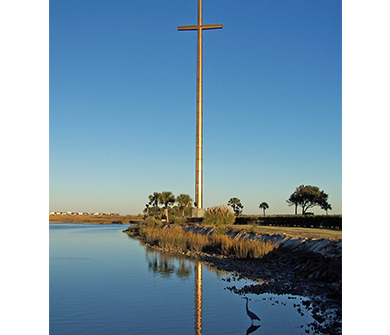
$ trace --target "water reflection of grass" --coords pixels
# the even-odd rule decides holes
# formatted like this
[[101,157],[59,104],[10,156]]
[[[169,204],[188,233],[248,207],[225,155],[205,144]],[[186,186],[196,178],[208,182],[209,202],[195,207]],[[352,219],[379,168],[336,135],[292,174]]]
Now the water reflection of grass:
[[163,277],[169,277],[174,274],[181,279],[187,278],[191,275],[192,271],[192,263],[183,256],[178,258],[177,255],[166,253],[157,252],[152,249],[146,249],[146,256],[148,264],[148,268],[154,273],[160,274]]
[[184,252],[188,251],[197,252],[206,252],[217,253],[228,256],[242,259],[261,258],[279,246],[271,241],[259,241],[243,239],[233,239],[226,235],[204,235],[191,232],[185,232],[180,227],[164,228],[166,229],[145,226],[141,226],[136,228],[142,240],[151,245],[156,245],[165,249],[176,250]]

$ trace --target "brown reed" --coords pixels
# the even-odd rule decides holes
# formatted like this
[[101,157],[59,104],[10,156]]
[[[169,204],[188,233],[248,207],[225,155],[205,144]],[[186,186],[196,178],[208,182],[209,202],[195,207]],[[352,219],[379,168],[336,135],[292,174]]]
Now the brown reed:
[[180,227],[174,227],[170,228],[166,227],[160,228],[154,227],[142,226],[139,230],[141,238],[150,245],[156,245],[162,248],[186,252],[188,250],[194,252],[204,252],[211,251],[228,256],[242,259],[261,258],[279,246],[269,241],[265,241],[249,240],[245,238],[237,239],[233,239],[226,235],[206,235],[190,232],[186,232]]

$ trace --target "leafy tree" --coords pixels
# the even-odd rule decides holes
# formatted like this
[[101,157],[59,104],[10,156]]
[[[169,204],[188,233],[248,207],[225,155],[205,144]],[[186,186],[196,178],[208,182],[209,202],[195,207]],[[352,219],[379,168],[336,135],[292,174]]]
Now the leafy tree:
[[174,204],[175,202],[175,198],[172,192],[167,192],[165,191],[160,194],[159,201],[164,207],[167,223],[169,223],[168,208],[170,206]]
[[187,194],[181,194],[176,198],[176,202],[179,204],[181,211],[182,209],[182,215],[184,218],[185,214],[185,209],[189,207],[192,207],[192,201],[191,197]]
[[262,202],[259,206],[259,208],[263,209],[263,214],[265,217],[265,210],[269,208],[269,206],[266,202]]
[[302,206],[302,214],[305,214],[308,209],[316,206],[320,206],[326,202],[327,202],[328,195],[324,191],[320,191],[319,187],[308,185],[300,185],[287,201],[290,205],[294,204],[297,210],[297,206]]
[[230,198],[227,204],[229,206],[231,206],[236,216],[238,216],[242,214],[242,211],[244,207],[241,203],[240,199],[239,199],[235,197],[234,198]]

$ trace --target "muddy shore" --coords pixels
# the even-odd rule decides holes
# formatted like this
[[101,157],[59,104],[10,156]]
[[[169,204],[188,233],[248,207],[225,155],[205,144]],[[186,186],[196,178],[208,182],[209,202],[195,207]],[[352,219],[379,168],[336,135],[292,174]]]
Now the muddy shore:
[[[237,259],[217,254],[198,252],[170,250],[165,250],[155,245],[150,245],[141,240],[142,243],[154,249],[179,253],[198,259],[217,269],[231,272],[231,276],[225,279],[227,283],[232,283],[226,288],[237,294],[242,295],[247,293],[258,294],[266,293],[296,295],[310,297],[310,304],[298,307],[310,311],[315,321],[311,325],[312,331],[317,334],[341,334],[341,300],[342,296],[341,249],[341,242],[334,242],[327,240],[300,239],[277,235],[259,235],[229,231],[228,234],[233,238],[244,238],[279,241],[279,248],[260,259]],[[212,234],[212,228],[187,226],[182,228],[187,231],[192,231],[204,234]],[[233,285],[234,281],[242,277],[250,279],[256,283],[239,288]],[[138,234],[125,229],[124,232],[131,236],[140,239]]]

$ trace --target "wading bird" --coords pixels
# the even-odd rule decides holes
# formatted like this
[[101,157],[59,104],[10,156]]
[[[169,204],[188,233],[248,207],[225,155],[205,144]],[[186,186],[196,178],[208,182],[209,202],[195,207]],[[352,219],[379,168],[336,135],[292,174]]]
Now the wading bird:
[[248,316],[249,316],[251,320],[251,324],[253,325],[253,321],[255,320],[259,320],[260,322],[260,318],[254,313],[248,309],[248,303],[250,299],[246,298],[248,297],[243,297],[243,299],[246,299],[246,312]]

